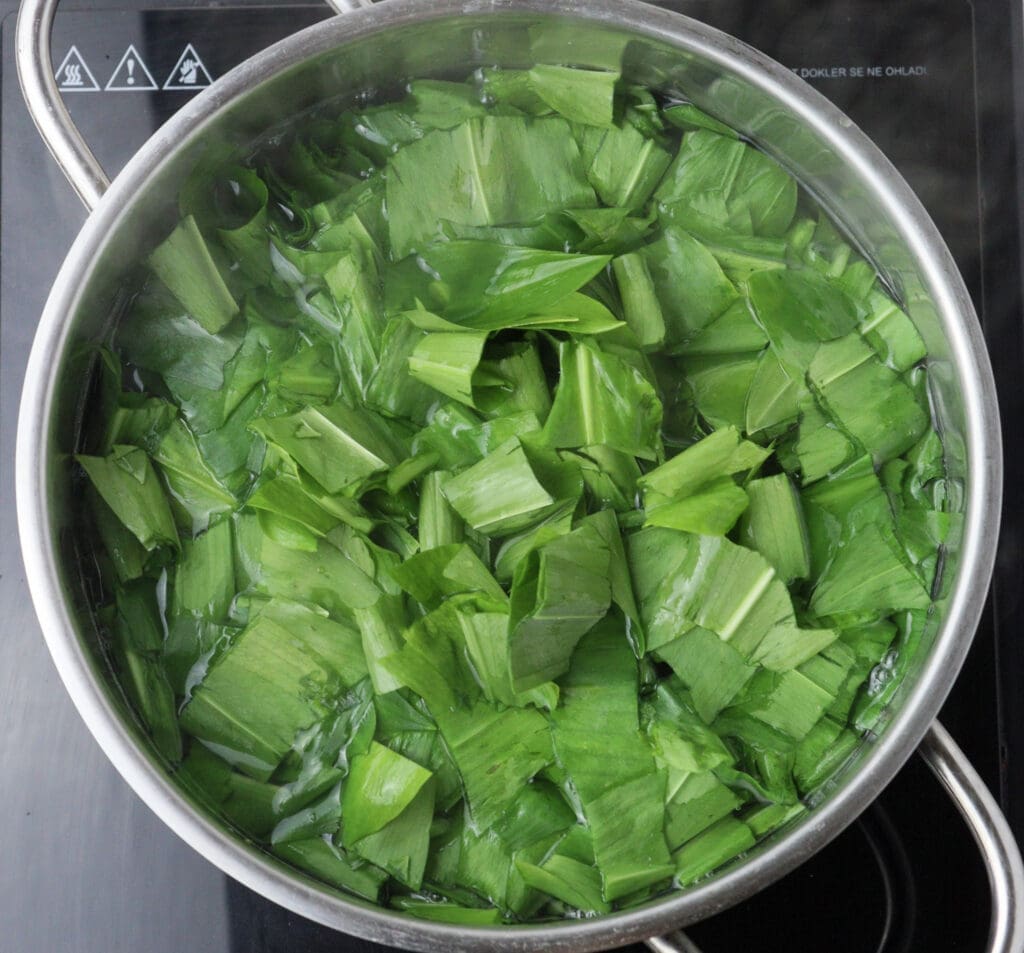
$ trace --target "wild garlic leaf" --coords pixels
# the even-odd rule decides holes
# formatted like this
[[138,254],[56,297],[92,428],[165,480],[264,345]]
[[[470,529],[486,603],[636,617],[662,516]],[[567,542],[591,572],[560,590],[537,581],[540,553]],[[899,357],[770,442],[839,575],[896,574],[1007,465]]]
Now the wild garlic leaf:
[[114,446],[107,457],[76,456],[76,461],[83,467],[100,496],[116,516],[134,535],[146,550],[151,550],[160,545],[178,545],[178,536],[164,490],[146,454],[140,449],[128,446]]
[[550,414],[542,431],[542,439],[546,445],[560,449],[601,445],[648,460],[657,460],[661,454],[660,426],[662,418],[662,406],[652,385],[639,371],[614,354],[604,352],[584,339],[559,344],[560,378]]
[[389,305],[393,311],[424,307],[467,330],[493,330],[521,326],[519,322],[556,305],[584,286],[608,264],[609,257],[552,252],[485,241],[449,241],[426,246],[415,258],[404,261],[391,269],[388,282]]
[[[467,225],[505,225],[532,221],[549,212],[596,205],[595,194],[586,180],[570,125],[560,117],[532,119],[518,116],[488,115],[472,119],[450,130],[436,130],[402,148],[390,158],[386,171],[387,203],[392,254],[397,261],[414,251],[421,251],[436,236],[438,221],[445,220]],[[521,182],[530,182],[529,190],[520,189]]]
[[208,332],[217,333],[227,326],[238,312],[238,305],[224,281],[194,218],[189,216],[182,221],[171,234],[152,254],[149,261],[154,272],[193,318]]
[[556,678],[566,671],[577,643],[607,612],[612,601],[609,581],[611,554],[608,543],[595,526],[584,523],[579,529],[555,538],[534,550],[517,566],[512,585],[509,649],[512,684],[515,691],[523,691]]

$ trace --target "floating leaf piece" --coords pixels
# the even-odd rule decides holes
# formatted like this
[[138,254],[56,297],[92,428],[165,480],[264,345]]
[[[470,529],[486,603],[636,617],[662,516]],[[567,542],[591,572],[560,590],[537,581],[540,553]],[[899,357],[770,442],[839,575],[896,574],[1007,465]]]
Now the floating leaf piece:
[[556,500],[540,482],[520,442],[513,438],[474,466],[448,481],[444,486],[444,494],[452,506],[474,529],[494,535],[520,529],[541,518],[556,504]]
[[99,494],[117,517],[135,536],[145,549],[150,550],[161,544],[177,545],[178,538],[173,519],[162,487],[145,451],[129,446],[115,446],[107,457],[76,456],[76,460],[83,467]]
[[508,708],[500,712],[487,702],[479,702],[469,710],[436,711],[435,717],[462,778],[470,811],[476,824],[482,829],[491,828],[510,806],[525,783],[553,760],[550,728],[543,716],[533,710]]
[[612,125],[615,87],[620,77],[617,73],[580,69],[558,66],[538,65],[528,71],[529,84],[538,97],[559,114],[572,121],[600,127],[606,127]]
[[891,370],[883,365],[859,336],[851,336],[824,344],[818,350],[808,368],[808,377],[825,410],[838,426],[871,452],[876,466],[912,448],[928,429],[928,416],[909,387]]
[[780,577],[788,583],[797,578],[806,578],[810,573],[810,551],[807,531],[800,499],[785,473],[774,476],[752,481],[745,486],[751,505],[742,518],[739,533],[740,541],[758,551],[773,565]]
[[[400,149],[388,162],[386,184],[391,248],[397,260],[416,250],[422,251],[433,236],[441,219],[468,225],[501,225],[535,220],[548,212],[596,205],[594,193],[584,176],[578,148],[569,123],[558,117],[531,119],[519,116],[488,115],[471,119],[450,130],[436,130]],[[518,187],[524,180],[532,185],[528,191]]]
[[611,618],[586,636],[573,658],[573,663],[565,681],[562,703],[554,714],[555,751],[573,779],[593,837],[595,863],[601,872],[603,899],[611,901],[671,876],[671,866],[662,831],[664,814],[665,778],[656,769],[650,749],[638,742],[637,677],[635,660],[621,627]]
[[607,542],[594,525],[585,523],[577,530],[556,538],[534,550],[517,566],[512,587],[509,649],[512,684],[515,691],[524,691],[564,674],[577,643],[608,611],[611,601],[609,578],[611,555]]
[[541,437],[547,445],[560,449],[601,445],[648,460],[657,460],[661,450],[659,430],[662,417],[662,406],[652,385],[638,370],[615,355],[602,352],[595,346],[581,340],[567,342],[559,347],[561,373],[552,408]]
[[150,264],[156,274],[193,318],[211,333],[216,333],[229,324],[238,312],[238,305],[225,284],[193,217],[188,216],[179,224],[168,238],[150,256]]
[[426,246],[418,255],[392,267],[387,281],[388,299],[393,311],[425,307],[467,330],[489,331],[544,323],[531,317],[557,305],[596,276],[611,259],[607,256],[573,254],[481,241],[451,241]]
[[324,407],[306,407],[294,414],[257,420],[252,425],[253,429],[287,453],[312,477],[329,492],[336,493],[374,474],[398,463],[401,452],[392,430],[377,417],[365,409],[358,411],[343,402]]
[[346,684],[353,684],[365,675],[366,667],[356,632],[298,605],[266,608],[234,642],[228,651],[214,664],[181,713],[181,725],[217,753],[257,780],[267,780],[293,743],[296,733],[322,719],[328,713],[332,698]]
[[641,478],[637,483],[644,497],[645,526],[658,526],[710,535],[723,535],[730,531],[749,504],[747,493],[732,480],[732,475],[747,472],[759,466],[770,455],[768,451],[750,442],[742,441],[737,429],[730,427],[715,432]]
[[687,341],[724,313],[738,299],[738,291],[709,250],[698,240],[683,229],[668,225],[663,228],[661,237],[644,248],[643,254],[647,262],[664,319],[667,344],[674,345]]

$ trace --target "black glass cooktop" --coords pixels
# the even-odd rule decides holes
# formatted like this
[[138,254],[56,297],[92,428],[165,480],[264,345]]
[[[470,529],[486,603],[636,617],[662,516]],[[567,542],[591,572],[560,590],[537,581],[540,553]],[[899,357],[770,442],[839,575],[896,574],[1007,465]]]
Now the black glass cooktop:
[[[380,949],[297,918],[229,880],[175,837],[127,788],[92,740],[63,690],[35,622],[17,544],[13,486],[13,452],[18,401],[27,355],[48,287],[86,214],[40,143],[21,102],[13,60],[14,2],[0,0],[3,47],[0,110],[0,635],[0,947],[4,953],[336,953]],[[705,20],[763,49],[838,103],[892,158],[928,207],[958,261],[983,320],[999,384],[1007,439],[1007,495],[994,594],[971,655],[942,717],[1002,801],[1019,835],[1024,835],[1024,662],[1017,636],[1024,623],[1021,578],[1022,520],[1016,496],[1024,460],[1014,443],[1014,423],[1024,411],[1024,321],[1021,309],[1020,206],[1013,88],[1019,86],[1020,10],[1003,0],[674,0],[660,4]],[[988,892],[984,871],[967,831],[929,773],[915,758],[860,821],[798,871],[744,904],[687,931],[703,951],[945,953],[983,951],[988,928]],[[201,88],[268,43],[328,15],[327,8],[302,4],[113,3],[64,4],[55,28],[54,63],[66,102],[111,176],[154,129]]]

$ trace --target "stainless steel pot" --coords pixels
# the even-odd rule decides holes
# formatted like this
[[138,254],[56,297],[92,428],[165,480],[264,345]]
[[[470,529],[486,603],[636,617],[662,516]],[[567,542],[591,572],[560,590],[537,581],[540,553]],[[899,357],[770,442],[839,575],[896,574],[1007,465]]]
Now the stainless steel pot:
[[[67,688],[95,737],[130,785],[173,830],[224,871],[271,899],[321,923],[384,943],[420,949],[585,951],[653,937],[720,911],[777,879],[823,846],[855,818],[918,747],[955,799],[983,849],[993,888],[992,951],[1024,951],[1024,870],[1017,847],[992,797],[945,731],[933,721],[963,661],[983,606],[995,553],[1001,493],[1001,451],[995,393],[984,342],[968,295],[940,235],[902,178],[851,121],[781,65],[701,23],[631,0],[387,0],[369,9],[369,0],[331,0],[341,16],[309,28],[239,66],[189,103],[155,134],[111,185],[68,117],[53,80],[48,38],[57,0],[25,0],[17,26],[18,65],[25,96],[42,135],[92,213],[64,263],[42,317],[27,373],[18,432],[17,489],[19,527],[31,591],[48,645]],[[948,450],[950,477],[963,487],[963,532],[948,546],[939,612],[923,649],[876,731],[803,819],[769,839],[705,883],[631,910],[591,920],[521,927],[469,928],[419,921],[349,898],[288,867],[228,830],[212,812],[175,786],[125,703],[104,660],[68,539],[73,505],[68,463],[76,438],[89,368],[79,345],[99,338],[111,321],[131,263],[166,234],[174,220],[176,188],[203,154],[226,143],[237,148],[317,103],[416,76],[466,73],[478,65],[522,66],[541,61],[620,69],[633,80],[686,98],[739,129],[787,166],[846,229],[909,310],[930,348],[933,408]],[[657,950],[692,949],[681,934],[647,941]]]

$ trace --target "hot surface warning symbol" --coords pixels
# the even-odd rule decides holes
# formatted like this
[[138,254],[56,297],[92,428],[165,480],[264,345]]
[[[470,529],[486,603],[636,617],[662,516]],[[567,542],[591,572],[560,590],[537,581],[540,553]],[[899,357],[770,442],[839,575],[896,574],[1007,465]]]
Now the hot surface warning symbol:
[[155,90],[159,88],[144,62],[133,45],[129,45],[104,88],[108,91],[138,91]]
[[212,81],[211,77],[192,44],[187,44],[163,86],[163,90],[186,90],[202,88],[211,85]]
[[77,49],[73,44],[54,74],[59,88],[62,92],[81,91],[98,91],[100,87]]

